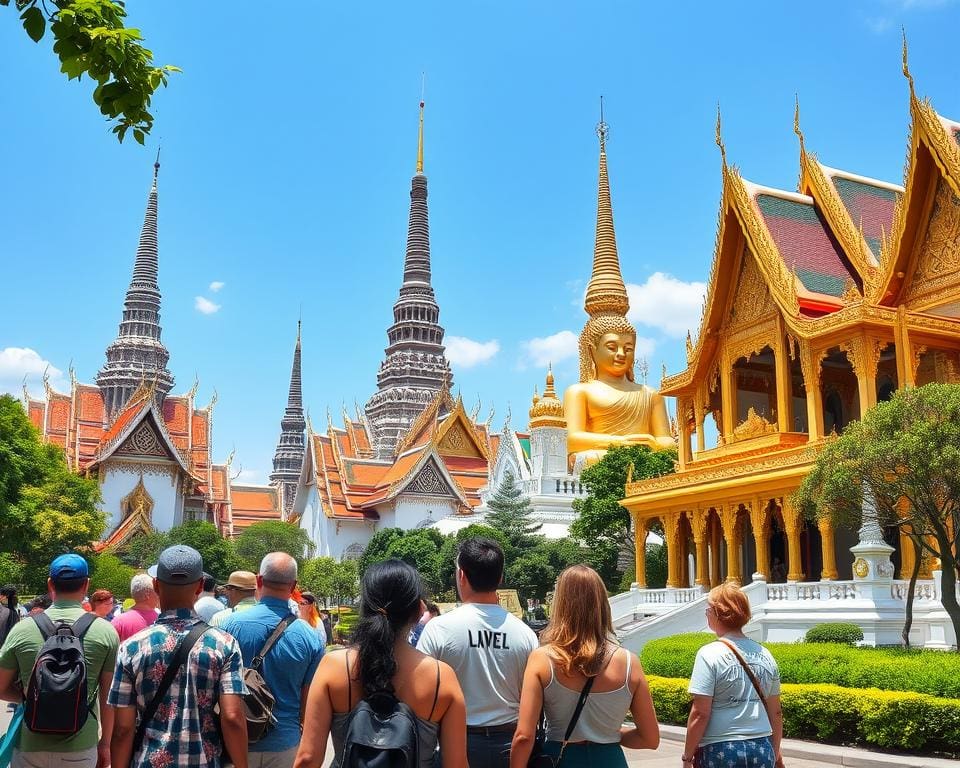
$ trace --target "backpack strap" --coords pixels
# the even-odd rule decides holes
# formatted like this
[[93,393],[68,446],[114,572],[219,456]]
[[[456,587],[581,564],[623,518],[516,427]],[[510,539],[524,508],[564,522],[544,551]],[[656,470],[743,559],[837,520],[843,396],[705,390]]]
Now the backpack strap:
[[37,626],[44,642],[51,637],[57,632],[57,627],[44,610],[35,614],[31,617]]
[[172,684],[173,680],[186,660],[190,652],[202,634],[208,630],[209,626],[204,621],[198,621],[181,641],[154,694],[142,713],[134,738],[132,755],[136,755],[142,747],[147,725],[153,718],[159,706]]
[[291,614],[280,620],[280,621],[252,661],[251,668],[259,671],[266,656],[283,633],[297,617]]
[[91,611],[85,613],[74,622],[71,628],[73,635],[82,640],[87,631],[94,622],[100,617]]
[[441,680],[440,679],[440,664],[439,660],[436,660],[436,688],[432,706],[427,719],[432,721],[432,719],[438,700]]

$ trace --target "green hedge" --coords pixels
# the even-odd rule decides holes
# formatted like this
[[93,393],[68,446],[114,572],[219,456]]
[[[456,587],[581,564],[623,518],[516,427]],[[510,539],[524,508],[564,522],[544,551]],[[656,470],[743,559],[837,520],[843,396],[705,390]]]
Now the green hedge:
[[837,643],[849,645],[854,645],[864,639],[863,633],[860,627],[852,623],[835,622],[816,625],[806,632],[804,643]]
[[[960,654],[929,650],[909,650],[897,648],[866,648],[830,643],[765,643],[778,663],[782,682],[802,684],[832,684],[849,688],[874,688],[890,691],[907,691],[949,698],[960,698]],[[712,634],[696,633],[680,635],[649,642],[643,649],[642,660],[648,674],[672,678],[690,678],[696,653],[701,646],[715,639]]]
[[[784,737],[835,743],[868,745],[924,753],[960,753],[960,700],[935,697],[918,693],[884,691],[874,688],[850,689],[832,685],[783,684],[781,698],[784,715]],[[689,711],[690,696],[686,692],[689,680],[651,676],[648,679],[659,722],[685,725]]]

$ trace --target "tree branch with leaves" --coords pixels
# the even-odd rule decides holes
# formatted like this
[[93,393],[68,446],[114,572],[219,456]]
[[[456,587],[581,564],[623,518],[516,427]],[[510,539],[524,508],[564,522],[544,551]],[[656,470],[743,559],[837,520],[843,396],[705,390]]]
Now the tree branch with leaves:
[[[105,117],[113,123],[112,131],[121,143],[130,130],[138,143],[143,144],[153,126],[154,118],[150,110],[152,98],[158,87],[167,86],[169,74],[182,71],[174,65],[154,66],[152,52],[144,46],[141,30],[125,26],[126,10],[123,0],[15,0],[15,6],[27,35],[35,42],[41,42],[49,28],[54,40],[53,50],[59,58],[62,72],[71,80],[87,75],[96,83],[92,99]],[[10,0],[0,0],[0,6],[10,6]]]

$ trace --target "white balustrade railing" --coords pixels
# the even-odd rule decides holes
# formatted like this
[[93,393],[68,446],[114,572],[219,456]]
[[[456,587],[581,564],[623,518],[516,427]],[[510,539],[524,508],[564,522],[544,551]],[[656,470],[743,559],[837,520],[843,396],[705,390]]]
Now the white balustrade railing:
[[856,582],[850,581],[826,581],[822,582],[791,582],[784,584],[767,584],[767,600],[771,602],[788,601],[835,600],[851,600],[860,598],[860,591]]
[[643,616],[653,613],[661,613],[665,610],[671,610],[670,606],[680,606],[689,604],[703,597],[706,592],[699,586],[690,588],[636,589],[611,597],[610,602],[612,618],[615,625],[636,620]]
[[[939,599],[937,592],[936,585],[933,580],[918,580],[915,585],[913,594],[915,602],[924,600],[931,601]],[[909,581],[903,580],[896,580],[891,585],[891,598],[905,602],[909,593]]]

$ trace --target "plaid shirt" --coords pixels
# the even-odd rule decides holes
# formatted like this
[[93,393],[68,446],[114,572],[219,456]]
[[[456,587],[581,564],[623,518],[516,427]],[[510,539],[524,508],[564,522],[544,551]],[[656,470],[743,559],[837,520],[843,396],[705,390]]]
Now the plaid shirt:
[[[146,729],[143,749],[132,757],[131,768],[219,768],[222,742],[214,709],[220,694],[244,694],[242,656],[234,637],[212,627],[199,638]],[[115,707],[135,707],[141,714],[152,698],[180,641],[200,618],[192,611],[183,609],[163,612],[154,625],[143,630],[121,644],[108,702]]]

